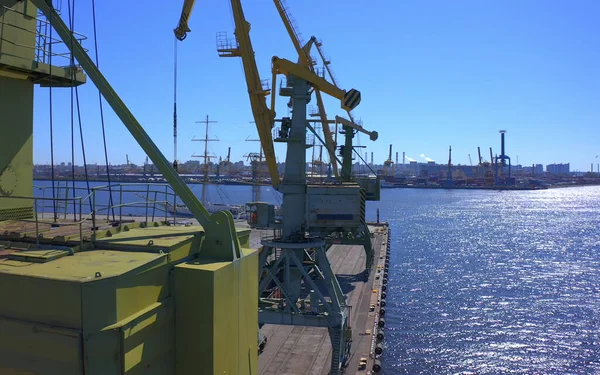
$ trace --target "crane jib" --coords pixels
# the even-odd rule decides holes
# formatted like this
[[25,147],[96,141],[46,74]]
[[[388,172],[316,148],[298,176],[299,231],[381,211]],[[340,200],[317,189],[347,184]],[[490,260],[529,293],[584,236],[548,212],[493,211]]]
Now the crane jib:
[[345,109],[351,110],[353,109],[360,104],[361,99],[361,95],[360,91],[354,89],[350,89],[349,91],[344,94],[343,102],[343,106],[341,106]]

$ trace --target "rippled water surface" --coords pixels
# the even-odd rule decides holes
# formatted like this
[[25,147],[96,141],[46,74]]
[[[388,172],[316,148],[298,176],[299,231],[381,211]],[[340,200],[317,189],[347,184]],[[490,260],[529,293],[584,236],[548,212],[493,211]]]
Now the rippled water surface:
[[382,202],[370,205],[369,216],[373,219],[376,206],[380,208],[381,219],[390,222],[392,233],[392,248],[386,319],[386,350],[384,354],[384,374],[600,374],[600,187],[584,187],[521,192],[397,189],[382,190]]

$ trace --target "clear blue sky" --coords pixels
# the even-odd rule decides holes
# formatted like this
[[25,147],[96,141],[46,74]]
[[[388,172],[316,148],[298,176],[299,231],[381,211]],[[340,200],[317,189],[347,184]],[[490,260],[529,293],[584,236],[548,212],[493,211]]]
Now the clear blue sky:
[[[484,157],[489,159],[489,146],[499,153],[499,129],[507,129],[507,154],[522,164],[571,162],[571,169],[587,170],[600,152],[600,2],[593,0],[558,1],[538,0],[383,1],[291,0],[286,1],[306,41],[312,34],[320,38],[342,88],[362,91],[362,104],[353,112],[362,119],[366,128],[379,131],[380,139],[373,143],[363,136],[360,141],[380,164],[386,159],[389,145],[418,161],[422,155],[446,163],[448,146],[452,145],[454,163],[469,164],[468,153],[476,161],[477,146],[481,146]],[[97,1],[98,39],[101,71],[170,161],[173,156],[172,119],[173,97],[173,32],[180,15],[182,2],[139,2],[108,0]],[[178,44],[179,75],[178,92],[179,160],[188,160],[193,153],[202,153],[202,143],[189,141],[204,134],[203,125],[194,123],[208,115],[219,123],[211,125],[210,135],[222,141],[210,143],[210,152],[224,157],[231,146],[233,160],[241,160],[244,153],[258,151],[258,142],[244,142],[256,136],[240,59],[218,57],[215,47],[215,34],[220,31],[234,32],[229,1],[198,1],[190,20],[191,32],[185,41]],[[296,60],[294,49],[271,0],[243,1],[261,77],[270,79],[270,60],[273,55]],[[88,162],[103,163],[97,92],[91,81],[79,90]],[[139,165],[146,156],[109,107],[104,104],[110,163],[124,163],[126,154]],[[70,89],[54,89],[55,161],[70,161]],[[49,162],[48,89],[36,89],[35,131],[35,162]],[[77,0],[75,30],[90,37],[84,44],[93,53],[90,0]],[[342,113],[336,100],[326,101],[329,117]],[[286,115],[285,98],[278,96],[277,115]],[[76,139],[76,163],[81,164],[80,138]],[[279,161],[285,161],[285,148],[277,147]],[[67,18],[67,0],[62,0],[63,14]]]

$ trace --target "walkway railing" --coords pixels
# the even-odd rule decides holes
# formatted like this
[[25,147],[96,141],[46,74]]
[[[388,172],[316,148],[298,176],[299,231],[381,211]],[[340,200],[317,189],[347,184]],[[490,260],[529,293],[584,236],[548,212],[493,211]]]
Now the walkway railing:
[[[169,184],[142,183],[117,184],[91,187],[71,186],[60,183],[54,187],[54,193],[52,186],[34,187],[34,197],[18,196],[0,196],[0,208],[3,200],[20,201],[27,201],[23,204],[13,203],[12,206],[26,206],[32,203],[33,207],[33,218],[5,217],[0,218],[15,223],[24,223],[21,227],[14,225],[11,232],[24,234],[34,232],[38,247],[44,232],[48,231],[53,227],[77,226],[81,246],[85,240],[95,240],[99,229],[98,222],[109,223],[120,231],[125,223],[137,220],[146,223],[160,220],[166,223],[175,222],[178,209],[177,196]],[[87,239],[84,235],[84,224],[91,222],[91,238]],[[9,231],[5,230],[3,235],[9,235]],[[36,224],[33,229],[28,223]]]
[[[5,43],[18,47],[33,50],[37,62],[49,64],[51,59],[54,65],[60,64],[64,61],[64,66],[71,66],[71,55],[67,47],[61,39],[57,37],[51,37],[49,32],[51,27],[50,23],[46,19],[35,17],[36,26],[35,31],[22,26],[20,20],[26,15],[22,12],[6,6],[2,6],[1,9],[3,14],[0,20],[0,46]],[[15,29],[27,34],[32,34],[35,39],[35,44],[29,45],[16,42],[6,37],[5,33],[8,33],[10,29]],[[74,32],[75,40],[80,44],[88,38],[81,33]],[[16,19],[11,21],[12,16]]]

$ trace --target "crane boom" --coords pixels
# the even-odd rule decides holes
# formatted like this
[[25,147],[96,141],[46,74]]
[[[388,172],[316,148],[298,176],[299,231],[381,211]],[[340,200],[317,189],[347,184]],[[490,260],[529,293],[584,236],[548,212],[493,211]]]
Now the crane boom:
[[378,139],[378,135],[377,131],[368,131],[361,126],[340,116],[336,116],[335,119],[337,123],[341,123],[343,125],[354,129],[369,136],[372,141],[376,141]]
[[288,13],[280,0],[274,0],[274,4],[280,16],[296,50],[299,56],[303,63],[309,65],[310,58],[304,49],[302,48],[300,38],[297,32],[294,28],[291,21]]
[[[255,59],[251,41],[249,34],[250,30],[250,25],[245,18],[240,0],[231,0],[232,11],[234,16],[236,44],[218,43],[218,52],[221,57],[241,57],[243,65],[253,115],[270,176],[272,185],[277,188],[280,183],[271,131],[273,127],[275,115],[274,111],[266,106],[266,97],[271,91],[263,89]],[[183,35],[182,39],[178,37],[179,41],[185,39],[185,30],[189,31],[187,21],[194,5],[195,0],[185,0],[180,21],[180,25],[175,31],[176,35]]]
[[[299,63],[306,66],[307,69],[314,72],[314,66],[310,54],[310,50],[313,45],[319,46],[319,44],[314,36],[303,46],[301,46],[300,36],[293,26],[289,13],[285,8],[281,0],[274,0],[274,4],[298,54],[299,58]],[[327,149],[332,167],[334,176],[339,177],[338,166],[336,162],[335,150],[336,146],[331,131],[328,125],[327,115],[324,106],[320,90],[316,89],[314,91],[319,112],[319,116],[321,120],[323,132],[325,140],[325,145]]]
[[240,0],[231,0],[231,4],[235,23],[235,34],[237,41],[237,53],[242,59],[253,115],[270,176],[272,185],[276,188],[280,185],[280,179],[277,166],[271,130],[273,128],[275,115],[274,108],[269,109],[266,104],[266,96],[271,92],[268,90],[263,90],[249,33],[250,31],[250,25],[245,18]]
[[361,96],[360,91],[353,89],[347,91],[339,88],[312,72],[297,64],[285,59],[274,56],[272,59],[272,67],[273,77],[277,74],[293,75],[308,82],[317,89],[326,93],[331,96],[340,100],[342,109],[350,111],[360,104]]
[[174,30],[175,35],[178,40],[183,41],[187,36],[187,32],[191,32],[191,31],[188,25],[188,20],[190,16],[194,6],[196,0],[185,0],[183,6],[181,16],[178,25]]

